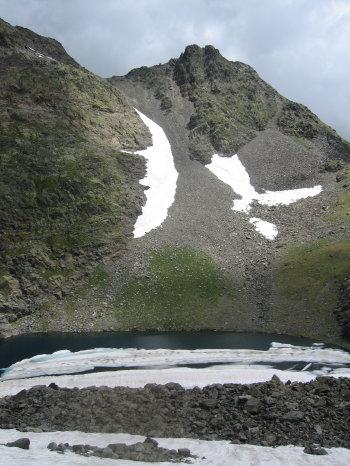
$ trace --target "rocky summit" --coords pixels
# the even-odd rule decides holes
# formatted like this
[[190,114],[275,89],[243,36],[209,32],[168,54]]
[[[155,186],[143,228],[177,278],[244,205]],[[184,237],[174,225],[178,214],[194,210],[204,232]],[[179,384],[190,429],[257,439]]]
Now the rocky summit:
[[[0,334],[5,337],[23,332],[129,330],[197,330],[204,329],[285,333],[344,343],[350,336],[350,244],[349,239],[350,197],[350,145],[306,107],[282,97],[248,65],[226,60],[215,47],[190,45],[179,57],[159,66],[135,68],[125,76],[102,79],[77,64],[58,42],[0,21],[1,105],[0,255]],[[135,108],[163,129],[171,147],[177,178],[175,198],[162,224],[136,239],[132,230],[145,202],[148,187],[138,183],[145,176],[145,159],[136,153],[151,145],[151,133]],[[220,178],[218,167],[232,178]]]

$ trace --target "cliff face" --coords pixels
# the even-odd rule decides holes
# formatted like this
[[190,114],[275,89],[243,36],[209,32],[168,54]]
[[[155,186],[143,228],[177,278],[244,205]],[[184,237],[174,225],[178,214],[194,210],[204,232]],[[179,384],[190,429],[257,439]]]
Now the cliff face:
[[[204,329],[279,332],[337,341],[349,334],[350,313],[347,299],[350,270],[349,217],[350,195],[350,145],[302,105],[289,101],[263,81],[251,67],[242,63],[228,61],[213,47],[189,46],[179,58],[170,60],[167,64],[133,70],[125,76],[103,80],[78,65],[55,40],[0,22],[1,91],[1,195],[4,200],[0,205],[1,225],[0,314],[3,334],[38,331],[143,330],[185,330]],[[144,202],[143,189],[137,181],[146,173],[143,157],[120,152],[144,148],[151,144],[150,133],[132,107],[136,107],[163,128],[170,143],[178,177],[175,200],[164,223],[140,238],[131,240],[133,226]],[[247,209],[231,209],[244,201],[238,188],[231,188],[209,169],[213,160],[235,160],[236,167],[244,167],[252,198]],[[286,205],[262,202],[265,195],[298,189],[311,189],[322,185],[322,192]],[[267,222],[279,229],[276,237],[268,238],[256,227]]]
[[144,175],[144,161],[139,157],[120,153],[121,149],[143,148],[151,142],[149,131],[121,94],[104,80],[78,65],[55,40],[42,37],[26,29],[11,26],[1,20],[0,25],[0,121],[1,170],[0,191],[2,200],[0,204],[0,313],[3,324],[12,323],[42,306],[45,297],[55,295],[57,300],[70,293],[88,271],[92,270],[103,258],[118,255],[132,235],[133,224],[141,209],[143,194],[137,180]]

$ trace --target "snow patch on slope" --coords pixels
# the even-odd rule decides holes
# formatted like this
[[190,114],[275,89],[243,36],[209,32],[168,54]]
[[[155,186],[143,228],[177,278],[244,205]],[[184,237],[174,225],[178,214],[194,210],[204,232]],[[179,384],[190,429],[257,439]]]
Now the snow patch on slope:
[[[242,199],[233,201],[233,210],[249,214],[253,202],[256,201],[262,205],[275,206],[281,204],[288,205],[302,199],[318,195],[322,190],[322,186],[318,185],[311,188],[303,188],[290,190],[276,191],[269,191],[259,194],[251,184],[249,175],[244,166],[239,159],[237,154],[231,157],[221,157],[217,154],[214,154],[211,163],[206,166],[210,171],[226,184],[230,186],[236,194],[240,195]],[[274,240],[278,233],[277,227],[273,224],[254,217],[249,220],[256,226],[256,230],[268,239]]]
[[148,127],[152,135],[153,145],[144,150],[138,151],[136,153],[145,157],[147,164],[147,175],[139,182],[149,188],[145,191],[146,199],[146,203],[142,209],[142,213],[137,220],[134,229],[134,237],[137,238],[141,237],[153,229],[161,225],[167,216],[169,207],[173,204],[175,197],[178,174],[175,168],[170,144],[162,128],[142,113],[135,109],[143,121]]
[[256,231],[257,231],[263,235],[268,239],[270,240],[274,240],[278,234],[278,231],[277,226],[271,223],[260,219],[256,217],[252,217],[249,221],[250,223],[254,224]]

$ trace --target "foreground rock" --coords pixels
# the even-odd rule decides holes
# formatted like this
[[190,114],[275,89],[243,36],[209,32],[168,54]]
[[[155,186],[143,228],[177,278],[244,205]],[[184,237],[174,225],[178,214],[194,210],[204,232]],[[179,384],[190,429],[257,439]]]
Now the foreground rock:
[[67,430],[77,430],[89,432],[123,432],[155,437],[189,437],[210,440],[230,440],[235,443],[245,443],[276,446],[292,444],[302,446],[319,445],[323,447],[350,447],[349,417],[350,411],[350,380],[321,377],[310,383],[282,383],[275,376],[270,382],[247,385],[229,384],[208,386],[202,389],[197,388],[186,390],[174,383],[163,385],[149,384],[142,389],[95,387],[80,389],[61,389],[56,386],[37,386],[13,396],[0,399],[0,428],[16,428],[23,431],[37,429],[44,431]]
[[54,442],[52,442],[46,447],[52,451],[56,451],[63,454],[66,451],[72,451],[83,456],[95,456],[103,458],[119,459],[123,459],[135,461],[160,462],[163,461],[182,461],[187,457],[194,457],[188,449],[184,448],[176,450],[170,450],[165,448],[159,447],[157,441],[149,437],[147,437],[144,442],[138,442],[132,445],[128,445],[121,443],[116,443],[110,444],[103,448],[89,445],[75,445],[71,446],[67,443],[58,445]]
[[30,439],[28,438],[22,438],[15,440],[16,441],[6,443],[6,446],[9,447],[14,447],[22,449],[29,449],[30,445]]

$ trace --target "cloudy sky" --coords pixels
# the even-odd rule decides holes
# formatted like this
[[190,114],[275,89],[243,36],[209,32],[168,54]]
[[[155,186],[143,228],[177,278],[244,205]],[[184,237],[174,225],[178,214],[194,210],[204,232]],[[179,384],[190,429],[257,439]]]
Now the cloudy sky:
[[102,76],[121,75],[136,67],[163,63],[180,55],[186,45],[195,43],[202,46],[212,43],[227,59],[242,61],[253,66],[262,77],[286,97],[305,104],[324,121],[332,126],[344,137],[350,139],[350,0],[0,0],[0,17],[14,25],[27,27],[40,34],[56,38],[80,64]]

